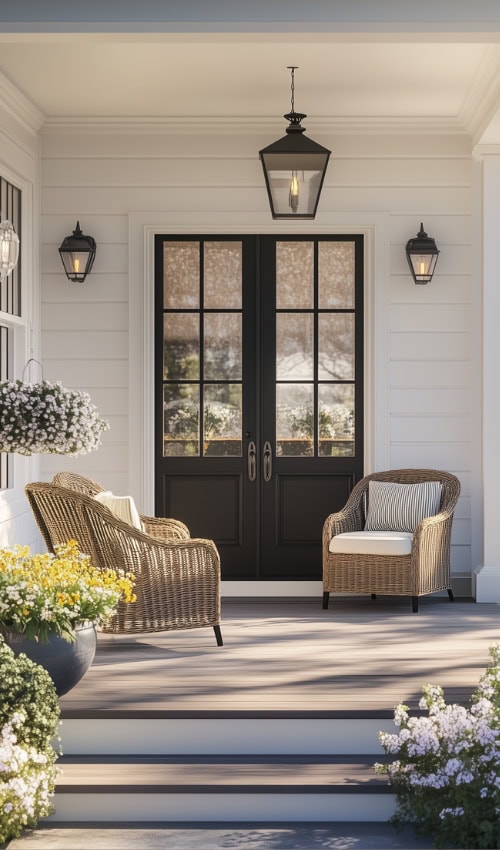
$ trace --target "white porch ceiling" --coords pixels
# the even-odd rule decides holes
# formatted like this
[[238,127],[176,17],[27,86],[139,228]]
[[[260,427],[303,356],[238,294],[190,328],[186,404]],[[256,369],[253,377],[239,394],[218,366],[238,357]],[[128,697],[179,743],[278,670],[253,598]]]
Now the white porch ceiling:
[[290,108],[290,78],[287,65],[299,65],[296,75],[295,108],[308,114],[305,124],[310,133],[322,126],[368,129],[372,127],[464,133],[470,136],[472,142],[500,142],[500,122],[494,120],[500,105],[500,33],[343,33],[326,31],[314,33],[210,32],[95,33],[0,32],[0,74],[36,106],[47,125],[83,121],[115,122],[182,121],[242,125],[263,124],[285,129],[281,116]]

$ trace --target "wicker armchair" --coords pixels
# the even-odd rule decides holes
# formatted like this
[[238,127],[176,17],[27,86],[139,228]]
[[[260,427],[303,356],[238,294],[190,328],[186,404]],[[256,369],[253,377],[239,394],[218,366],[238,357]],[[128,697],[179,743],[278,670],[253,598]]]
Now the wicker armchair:
[[[447,589],[450,601],[454,601],[450,578],[450,542],[453,513],[460,491],[460,484],[457,478],[450,473],[429,469],[402,469],[377,473],[364,477],[353,489],[343,510],[327,517],[323,529],[323,608],[328,608],[330,592],[342,593],[371,594],[373,599],[378,595],[404,595],[412,597],[412,612],[418,612],[418,598],[423,595]],[[431,481],[440,481],[442,486],[440,509],[436,515],[425,518],[417,527],[409,545],[411,553],[394,555],[332,552],[330,546],[332,539],[337,535],[349,532],[358,532],[364,529],[368,504],[368,487],[370,481],[391,482],[409,484]]]
[[[136,575],[135,589],[136,603],[120,604],[116,613],[102,631],[120,633],[154,632],[212,626],[218,645],[222,645],[220,622],[220,564],[218,552],[212,540],[191,539],[185,525],[176,520],[142,517],[144,530],[139,530],[113,516],[109,509],[92,497],[103,488],[88,479],[68,473],[62,473],[55,477],[57,483],[31,483],[26,486],[25,492],[41,533],[49,550],[69,539],[77,539],[81,550],[89,555],[96,566],[103,569],[110,567],[130,571]],[[60,486],[61,481],[74,486]]]

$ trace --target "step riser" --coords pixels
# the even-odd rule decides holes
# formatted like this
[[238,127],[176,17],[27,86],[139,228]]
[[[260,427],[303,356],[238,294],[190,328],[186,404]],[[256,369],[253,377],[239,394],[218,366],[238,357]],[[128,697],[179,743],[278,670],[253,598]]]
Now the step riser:
[[372,754],[378,757],[382,752],[377,733],[382,730],[395,732],[393,720],[373,719],[352,720],[346,719],[216,719],[208,718],[186,719],[144,719],[86,720],[64,720],[60,731],[63,753],[67,755],[111,755],[144,754],[198,755],[289,754]]
[[46,822],[137,822],[153,821],[166,823],[184,821],[228,822],[233,821],[268,822],[288,821],[303,822],[340,822],[344,821],[386,822],[395,811],[395,800],[392,794],[360,794],[355,792],[336,794],[238,794],[159,794],[155,793],[133,794],[77,794],[55,793],[55,813]]

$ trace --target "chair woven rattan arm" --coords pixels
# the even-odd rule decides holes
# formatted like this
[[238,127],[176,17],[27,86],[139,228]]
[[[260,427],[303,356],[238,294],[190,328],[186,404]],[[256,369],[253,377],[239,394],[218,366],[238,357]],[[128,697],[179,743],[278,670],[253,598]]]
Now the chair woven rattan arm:
[[146,533],[158,539],[171,540],[184,540],[190,538],[190,532],[186,525],[181,521],[170,518],[149,517],[144,515],[139,515]]
[[113,632],[155,632],[161,630],[176,630],[212,626],[220,646],[220,563],[218,551],[213,541],[198,539],[167,541],[158,540],[113,518],[109,520],[100,510],[88,515],[97,556],[100,563],[133,572],[136,578],[134,589],[137,597],[136,603],[120,604],[117,612],[105,626],[103,630]]

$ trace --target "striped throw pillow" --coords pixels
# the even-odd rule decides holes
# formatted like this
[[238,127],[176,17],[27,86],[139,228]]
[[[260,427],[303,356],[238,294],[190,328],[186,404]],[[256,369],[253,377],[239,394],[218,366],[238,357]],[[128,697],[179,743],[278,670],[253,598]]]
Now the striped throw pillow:
[[368,495],[368,507],[365,530],[370,531],[400,531],[413,533],[420,522],[426,517],[434,515],[439,512],[442,487],[441,482],[431,481],[413,484],[404,484],[388,482],[370,481]]

